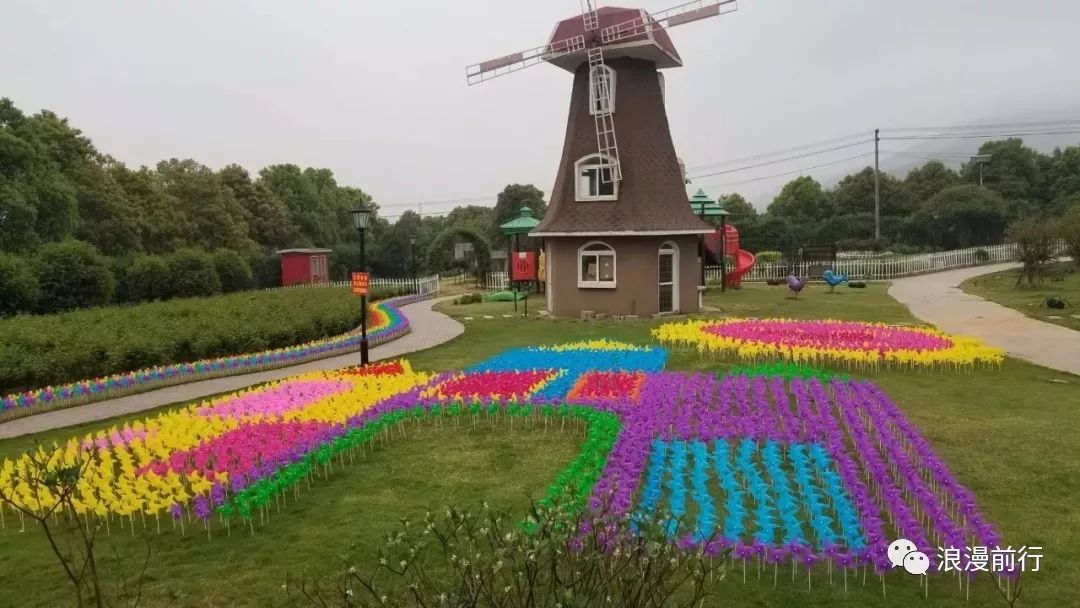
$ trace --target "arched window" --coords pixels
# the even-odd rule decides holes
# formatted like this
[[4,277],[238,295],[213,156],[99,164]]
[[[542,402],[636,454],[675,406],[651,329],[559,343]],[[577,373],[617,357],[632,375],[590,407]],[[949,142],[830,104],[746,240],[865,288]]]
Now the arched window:
[[666,105],[666,92],[665,77],[663,73],[658,71],[657,74],[661,93],[662,99]]
[[590,87],[589,91],[590,105],[590,114],[615,113],[616,71],[610,67],[605,65],[590,67]]
[[578,251],[578,288],[614,288],[616,284],[616,259],[615,250],[604,242],[594,241],[582,246]]
[[612,159],[598,154],[592,154],[580,159],[575,163],[576,187],[575,193],[577,201],[610,201],[617,200],[618,190],[618,182],[612,179]]

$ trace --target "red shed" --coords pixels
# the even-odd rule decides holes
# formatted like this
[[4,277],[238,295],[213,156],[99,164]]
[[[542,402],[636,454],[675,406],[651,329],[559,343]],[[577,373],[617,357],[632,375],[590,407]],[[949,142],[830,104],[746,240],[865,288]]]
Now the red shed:
[[283,287],[297,284],[324,283],[330,280],[328,260],[329,249],[309,248],[311,249],[288,249],[275,252],[281,256],[281,274]]

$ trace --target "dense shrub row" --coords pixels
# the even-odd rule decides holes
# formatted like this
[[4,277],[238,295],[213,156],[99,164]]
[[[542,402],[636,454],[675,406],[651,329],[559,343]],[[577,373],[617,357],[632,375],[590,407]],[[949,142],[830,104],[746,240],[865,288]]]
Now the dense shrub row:
[[[360,324],[358,299],[343,288],[302,288],[270,292],[254,291],[203,298],[187,298],[121,307],[114,306],[48,315],[22,315],[0,320],[0,394],[167,364],[290,346],[343,333]],[[373,290],[373,300],[397,294],[386,290]],[[0,258],[0,277],[12,273]],[[149,273],[150,261],[140,265]]]
[[130,303],[229,293],[260,287],[278,286],[280,279],[280,263],[276,256],[261,254],[246,256],[232,250],[221,250],[210,253],[196,249],[184,249],[165,255],[140,255],[128,258],[107,258],[87,243],[75,239],[43,245],[31,255],[21,256],[0,252],[0,317],[23,313],[50,313],[117,303]]

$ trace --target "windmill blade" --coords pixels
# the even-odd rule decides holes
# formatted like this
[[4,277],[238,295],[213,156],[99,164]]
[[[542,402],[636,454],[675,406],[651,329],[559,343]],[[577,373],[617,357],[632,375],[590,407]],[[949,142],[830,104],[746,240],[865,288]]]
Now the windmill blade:
[[548,60],[584,50],[586,45],[584,36],[579,35],[534,48],[465,67],[468,85],[473,85],[536,65]]
[[737,10],[737,0],[695,0],[649,15],[645,18],[640,17],[601,29],[601,42],[605,44],[615,43],[646,34],[657,29],[668,28],[728,13]]
[[581,6],[584,29],[587,32],[596,30],[599,26],[599,18],[595,8],[591,1],[592,0],[581,0]]
[[594,115],[598,147],[601,160],[600,165],[600,179],[602,183],[620,182],[622,175],[612,110],[612,100],[607,68],[604,62],[602,49],[598,46],[588,49],[590,104],[597,103],[597,108],[590,108]]

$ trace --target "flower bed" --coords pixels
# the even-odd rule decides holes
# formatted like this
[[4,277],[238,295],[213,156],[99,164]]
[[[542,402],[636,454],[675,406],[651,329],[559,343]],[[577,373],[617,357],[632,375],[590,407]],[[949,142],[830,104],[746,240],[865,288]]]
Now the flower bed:
[[[555,479],[543,501],[567,503],[636,522],[660,512],[670,514],[666,527],[671,542],[715,554],[728,549],[734,558],[809,568],[819,563],[837,571],[866,566],[881,574],[891,569],[886,550],[893,538],[908,538],[934,562],[937,546],[998,546],[1001,537],[979,512],[973,495],[958,482],[896,405],[873,383],[789,364],[740,369],[727,375],[663,372],[664,351],[652,347],[628,349],[584,343],[565,348],[511,349],[461,374],[416,374],[405,361],[301,376],[66,442],[53,454],[40,453],[62,467],[89,460],[74,508],[80,515],[107,523],[118,516],[129,525],[171,517],[180,526],[198,523],[210,534],[217,514],[225,526],[237,523],[254,529],[272,503],[353,460],[356,451],[405,433],[409,421],[454,419],[495,426],[496,415],[508,418],[508,426],[584,423],[585,442],[580,455]],[[25,460],[0,464],[0,489],[30,509],[46,508],[56,500],[47,488],[21,482]]]
[[703,355],[712,356],[733,355],[743,360],[753,361],[783,359],[801,363],[824,364],[836,363],[857,367],[873,367],[885,365],[907,368],[933,367],[970,368],[976,365],[1000,365],[1004,359],[1004,351],[986,345],[975,338],[947,335],[927,327],[902,327],[876,323],[826,320],[810,321],[783,319],[727,319],[664,324],[651,332],[662,344],[693,348]]
[[[22,415],[42,410],[98,401],[173,385],[216,377],[241,374],[278,368],[355,351],[359,349],[360,340],[359,329],[336,337],[309,342],[292,347],[143,369],[126,373],[7,395],[0,399],[0,416]],[[370,319],[368,333],[369,345],[377,345],[400,337],[409,331],[409,320],[400,312],[399,307],[427,296],[405,296],[375,303],[369,307]]]

